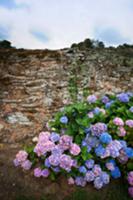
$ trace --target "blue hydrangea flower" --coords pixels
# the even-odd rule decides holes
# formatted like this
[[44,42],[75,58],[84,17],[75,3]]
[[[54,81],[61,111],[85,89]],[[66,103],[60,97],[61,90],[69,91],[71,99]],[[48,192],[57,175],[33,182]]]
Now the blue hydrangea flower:
[[113,100],[109,101],[109,102],[105,104],[105,108],[108,109],[109,109],[114,102],[114,100]]
[[119,178],[120,176],[121,178],[121,173],[119,168],[117,167],[115,167],[115,169],[111,171],[111,176],[115,179]]
[[95,107],[93,111],[94,113],[94,114],[98,115],[100,112],[100,110],[97,106],[96,109]]
[[99,157],[103,156],[105,152],[105,148],[101,145],[99,145],[96,149],[95,147],[95,152],[98,157]]
[[58,133],[52,132],[50,136],[50,140],[53,142],[55,142],[59,141],[60,137],[60,135]]
[[80,166],[79,168],[79,172],[85,174],[87,171],[86,167],[84,166]]
[[103,133],[102,133],[100,137],[100,141],[103,143],[108,144],[112,141],[112,136],[106,132],[105,132]]
[[64,124],[67,124],[68,123],[68,119],[67,116],[63,116],[60,118],[60,122]]
[[129,102],[129,97],[127,93],[120,93],[122,94],[118,94],[117,97],[119,101],[125,103]]
[[133,158],[133,148],[129,147],[125,148],[126,156],[127,154],[128,158]]
[[85,161],[85,165],[88,169],[92,169],[94,165],[95,161],[92,159],[87,160]]
[[45,167],[50,168],[51,166],[51,165],[48,158],[46,158],[44,162]]

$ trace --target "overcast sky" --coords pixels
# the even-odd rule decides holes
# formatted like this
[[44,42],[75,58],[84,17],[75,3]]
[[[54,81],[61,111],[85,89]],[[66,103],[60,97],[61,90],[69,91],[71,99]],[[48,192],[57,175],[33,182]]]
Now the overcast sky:
[[61,48],[68,47],[73,43],[82,41],[86,38],[96,39],[101,40],[107,45],[116,45],[124,43],[133,43],[133,0],[0,0],[0,40],[5,39],[10,40],[15,47],[22,48],[39,49],[44,48],[57,49]]

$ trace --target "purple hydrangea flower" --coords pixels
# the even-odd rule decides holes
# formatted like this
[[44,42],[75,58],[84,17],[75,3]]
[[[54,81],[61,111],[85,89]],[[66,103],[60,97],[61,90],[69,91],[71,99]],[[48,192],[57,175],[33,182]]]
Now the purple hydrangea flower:
[[91,129],[92,135],[96,136],[100,136],[102,133],[107,131],[107,125],[104,123],[99,122],[93,125],[91,125]]
[[110,151],[110,153],[111,157],[115,158],[119,156],[120,154],[119,150],[120,151],[121,148],[122,150],[122,145],[121,144],[118,140],[114,140],[110,142],[106,148]]
[[85,161],[85,165],[88,169],[92,169],[94,165],[95,161],[92,159],[87,160]]
[[110,176],[105,172],[102,172],[100,177],[101,177],[102,180],[104,184],[108,184],[110,180]]
[[18,159],[15,158],[13,161],[14,166],[16,167],[20,166],[20,161],[19,163]]
[[56,156],[52,154],[53,155],[50,155],[48,159],[50,164],[54,166],[58,166],[60,162],[60,156],[56,155]]
[[52,154],[56,156],[57,154],[58,156],[62,155],[63,151],[64,153],[64,150],[61,145],[57,145],[52,149],[51,153],[52,151]]
[[34,171],[34,176],[37,177],[41,177],[42,173],[41,175],[42,170],[39,168],[35,168]]
[[106,104],[107,102],[108,104],[109,100],[108,96],[103,96],[102,99],[102,103]]
[[87,146],[94,147],[98,146],[99,145],[99,141],[97,137],[92,136],[88,136],[88,135],[87,133],[85,140],[85,141],[87,144]]
[[130,171],[128,174],[127,180],[128,178],[128,184],[129,182],[130,186],[133,186],[133,171]]
[[97,189],[101,189],[103,186],[103,182],[101,178],[102,177],[96,177],[94,181],[94,187]]
[[75,178],[75,184],[78,186],[82,186],[83,188],[86,184],[86,181],[83,177],[79,176]]
[[60,118],[60,122],[64,124],[67,124],[68,123],[68,119],[67,116],[63,116]]
[[31,160],[25,160],[21,165],[23,169],[28,170],[31,168],[32,164],[33,163],[29,161]]
[[133,120],[126,120],[125,124],[131,128],[133,128]]
[[98,98],[94,95],[90,95],[87,97],[87,101],[91,104],[91,103],[95,103],[97,99]]
[[41,176],[47,178],[48,177],[50,173],[48,169],[43,169],[41,172]]
[[95,175],[93,171],[90,170],[86,172],[88,173],[85,174],[85,180],[88,182],[94,181],[95,177]]

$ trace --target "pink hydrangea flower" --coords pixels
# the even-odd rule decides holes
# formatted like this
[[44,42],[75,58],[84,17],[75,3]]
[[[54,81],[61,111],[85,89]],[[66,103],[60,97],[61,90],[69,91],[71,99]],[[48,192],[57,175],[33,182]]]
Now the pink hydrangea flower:
[[76,156],[77,155],[79,154],[81,150],[79,146],[77,144],[73,143],[70,148],[70,152],[71,154]]
[[29,154],[25,151],[24,150],[20,150],[16,155],[16,160],[17,158],[18,162],[22,163],[23,162],[27,159],[28,155]]
[[93,168],[93,172],[95,176],[95,177],[100,176],[100,175],[102,171],[102,170],[100,166],[101,165],[95,164]]
[[50,138],[50,133],[48,132],[41,132],[39,135],[38,142],[47,142]]
[[127,176],[128,182],[132,187],[133,185],[133,171],[132,171],[128,173],[128,178]]
[[109,162],[107,162],[106,165],[107,169],[111,171],[115,169],[115,167],[113,163]]
[[28,160],[25,160],[21,165],[23,169],[28,170],[31,168],[32,164],[33,163]]
[[133,198],[133,187],[129,187],[128,190],[128,192],[131,198]]
[[41,177],[42,173],[42,170],[39,168],[35,168],[34,171],[34,176],[37,177]]
[[72,137],[67,135],[64,135],[60,137],[60,139],[59,143],[62,148],[62,149],[66,150],[70,148],[72,144]]
[[38,156],[45,155],[46,152],[48,152],[52,151],[55,146],[55,145],[52,141],[48,141],[44,143],[37,143],[37,144],[34,149],[34,151]]
[[94,117],[94,113],[92,112],[90,112],[87,114],[89,118],[93,118]]
[[69,172],[70,170],[71,172],[71,168],[73,164],[73,161],[69,155],[63,154],[62,154],[60,158],[60,167],[64,169]]
[[126,131],[123,126],[119,126],[121,127],[118,127],[118,133],[117,131],[118,136],[123,137],[126,135]]
[[124,123],[122,119],[118,117],[116,117],[115,119],[114,117],[113,123],[118,126],[124,126]]
[[131,128],[133,128],[133,120],[126,120],[125,124]]
[[68,179],[68,184],[70,185],[74,185],[75,182],[73,178],[71,177],[69,178]]

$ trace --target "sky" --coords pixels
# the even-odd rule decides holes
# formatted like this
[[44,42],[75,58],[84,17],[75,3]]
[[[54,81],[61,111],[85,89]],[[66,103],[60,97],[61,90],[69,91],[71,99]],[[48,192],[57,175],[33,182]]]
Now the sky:
[[87,38],[103,41],[106,46],[116,46],[124,43],[133,44],[133,0],[0,0],[0,40],[6,39],[12,42],[12,45],[18,48],[37,49],[58,49],[62,48],[69,47],[74,43],[80,42]]

